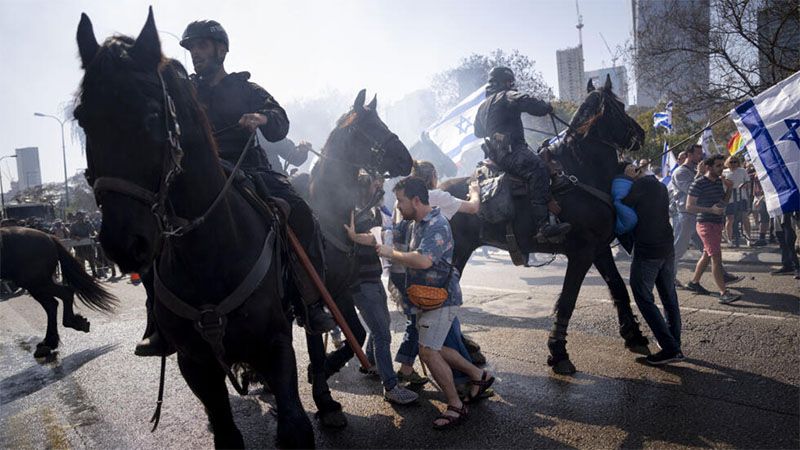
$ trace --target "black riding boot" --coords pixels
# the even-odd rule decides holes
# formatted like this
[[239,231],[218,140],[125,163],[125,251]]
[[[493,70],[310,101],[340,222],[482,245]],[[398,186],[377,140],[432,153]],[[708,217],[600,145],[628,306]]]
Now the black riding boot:
[[[301,309],[297,316],[299,324],[304,327],[309,334],[322,334],[336,328],[336,323],[331,314],[324,309],[322,297],[305,269],[293,254],[292,263],[295,275],[295,282],[302,301]],[[307,245],[303,245],[319,277],[324,281],[324,259],[322,255],[322,245],[316,232],[311,236],[297,236],[301,243],[311,243]]]
[[147,319],[146,329],[142,340],[136,345],[134,355],[145,357],[150,356],[168,356],[177,351],[169,345],[159,332],[155,321],[153,309],[154,294],[152,269],[147,272],[141,274],[142,283],[146,289],[147,295],[146,303]]
[[538,230],[534,238],[539,242],[556,243],[560,243],[564,241],[565,236],[571,229],[570,223],[550,223],[548,210],[546,205],[533,203],[532,210]]

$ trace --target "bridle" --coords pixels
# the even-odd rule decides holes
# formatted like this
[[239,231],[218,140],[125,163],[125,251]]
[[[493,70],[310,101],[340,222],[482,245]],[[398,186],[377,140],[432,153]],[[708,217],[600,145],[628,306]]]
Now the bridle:
[[[166,151],[162,160],[162,170],[158,190],[154,192],[126,179],[117,177],[100,177],[94,178],[94,174],[87,170],[86,175],[87,181],[93,188],[98,205],[102,205],[102,192],[116,192],[139,201],[147,205],[155,217],[158,225],[160,238],[182,237],[202,224],[219,203],[231,186],[234,176],[229,176],[226,183],[212,203],[203,214],[194,219],[190,220],[177,216],[174,212],[174,208],[168,204],[168,195],[170,187],[175,178],[183,172],[181,164],[184,154],[180,141],[181,131],[176,112],[175,105],[159,70],[158,77],[163,99],[166,135]],[[234,174],[238,170],[256,134],[252,133],[234,169]]]
[[346,128],[347,133],[360,135],[369,143],[370,149],[370,157],[366,163],[357,163],[328,155],[312,150],[310,151],[320,158],[345,164],[358,169],[363,169],[368,173],[372,175],[385,175],[381,169],[384,161],[387,150],[387,145],[400,140],[396,134],[391,132],[380,139],[367,133],[363,128],[357,125],[357,123],[353,123]]
[[[603,138],[589,135],[588,129],[584,134],[577,130],[569,123],[552,113],[550,114],[554,129],[557,131],[555,121],[560,122],[568,128],[568,132],[566,137],[571,136],[577,141],[582,140],[591,140],[612,148],[621,156],[626,153],[631,151],[636,145],[636,134],[632,125],[628,122],[626,125],[626,130],[630,137],[628,144],[624,147],[618,143],[609,141]],[[615,103],[611,102],[617,113],[622,117],[628,117],[623,109]],[[601,106],[600,111],[596,114],[597,118],[602,117],[605,113],[605,106],[606,102],[601,102]]]

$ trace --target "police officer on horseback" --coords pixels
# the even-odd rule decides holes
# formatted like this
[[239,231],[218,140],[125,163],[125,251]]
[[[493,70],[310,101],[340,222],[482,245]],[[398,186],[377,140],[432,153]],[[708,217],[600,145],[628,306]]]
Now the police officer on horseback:
[[[228,34],[218,22],[211,20],[201,20],[190,23],[184,31],[180,45],[190,51],[195,71],[191,78],[196,88],[200,102],[204,106],[218,145],[219,154],[224,163],[236,164],[253,131],[259,131],[268,142],[278,142],[285,138],[289,129],[289,120],[284,110],[270,94],[260,86],[249,81],[249,72],[227,73],[224,67],[224,61],[229,48]],[[275,171],[271,166],[263,150],[257,146],[249,148],[241,167],[250,176],[260,195],[278,197],[286,201],[291,208],[288,221],[320,275],[324,275],[321,243],[316,222],[309,206],[295,191],[285,176]],[[333,328],[335,324],[332,318],[322,307],[319,294],[310,282],[302,268],[296,267],[294,272],[304,305],[296,305],[309,333],[321,333]]]
[[537,116],[544,116],[553,112],[552,105],[515,89],[515,76],[511,69],[502,66],[493,68],[489,73],[488,85],[486,89],[486,98],[479,107],[474,125],[476,137],[485,138],[486,143],[483,147],[487,157],[494,161],[501,169],[513,176],[523,179],[528,184],[528,193],[532,206],[532,211],[538,228],[537,239],[558,243],[571,228],[567,223],[550,224],[548,220],[548,206],[557,213],[558,207],[551,196],[549,180],[549,170],[541,158],[530,149],[525,141],[521,113],[526,113]]

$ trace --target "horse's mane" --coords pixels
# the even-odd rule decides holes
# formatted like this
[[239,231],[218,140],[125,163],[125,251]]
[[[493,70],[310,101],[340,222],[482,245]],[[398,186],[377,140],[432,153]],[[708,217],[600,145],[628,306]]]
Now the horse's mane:
[[[76,111],[80,110],[79,120],[88,119],[94,114],[103,114],[112,109],[125,111],[132,116],[141,116],[146,114],[144,98],[161,98],[163,94],[161,86],[156,79],[146,75],[129,53],[136,41],[129,36],[123,35],[115,35],[106,39],[91,62],[87,65],[81,86],[75,97]],[[217,148],[208,119],[185,69],[178,61],[162,56],[158,68],[167,89],[174,102],[184,139],[198,143],[203,141],[217,155]],[[124,82],[129,78],[141,74],[139,82]],[[91,94],[91,98],[86,98],[88,87],[92,87]],[[109,87],[116,90],[112,93],[106,92]],[[120,92],[123,87],[125,91]]]

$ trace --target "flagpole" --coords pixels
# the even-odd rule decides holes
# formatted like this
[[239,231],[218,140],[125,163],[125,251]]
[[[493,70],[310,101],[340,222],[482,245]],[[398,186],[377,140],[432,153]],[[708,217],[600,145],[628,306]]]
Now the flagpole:
[[[679,148],[683,144],[689,141],[693,138],[702,133],[705,129],[709,128],[725,119],[729,117],[728,115],[725,115],[706,125],[707,126],[696,132],[690,135],[686,138],[678,143],[670,146],[670,152],[674,148]],[[656,157],[659,158],[668,152],[663,152]]]

